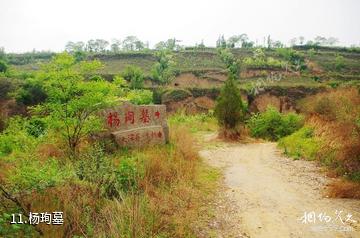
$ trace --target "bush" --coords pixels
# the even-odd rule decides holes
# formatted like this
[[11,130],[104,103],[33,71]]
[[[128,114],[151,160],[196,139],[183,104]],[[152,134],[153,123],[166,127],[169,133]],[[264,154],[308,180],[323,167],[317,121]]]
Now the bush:
[[323,144],[319,151],[319,159],[323,164],[332,168],[336,175],[343,175],[350,179],[359,181],[360,161],[360,126],[359,122],[360,108],[360,96],[356,88],[344,88],[342,89],[332,90],[308,97],[302,101],[301,109],[308,115],[307,124],[315,129],[316,134],[321,140]]
[[288,61],[296,70],[302,70],[306,69],[305,58],[304,54],[300,52],[290,48],[279,48],[275,51],[277,51],[278,55],[282,57]]
[[13,117],[8,121],[8,125],[6,129],[0,135],[0,157],[9,154],[13,152],[25,152],[35,148],[37,143],[36,139],[28,134],[26,127],[28,123],[25,118],[17,117]]
[[130,82],[130,88],[135,89],[139,89],[143,88],[144,80],[144,74],[142,70],[138,67],[134,66],[127,66],[122,74],[123,78],[129,82]]
[[43,102],[47,99],[48,96],[43,86],[40,82],[40,81],[32,79],[28,79],[22,87],[17,94],[16,99],[17,102],[23,104],[27,106],[31,106],[39,104]]
[[7,71],[8,67],[7,63],[5,61],[1,60],[0,61],[0,73],[5,73]]
[[155,53],[155,54],[157,61],[152,67],[151,71],[152,79],[157,82],[161,84],[167,84],[171,82],[175,75],[175,71],[174,68],[175,64],[173,60],[173,56],[170,52],[170,51],[165,50],[161,50]]
[[344,57],[338,54],[336,54],[335,61],[334,65],[336,70],[340,70],[344,68],[345,66],[345,64]]
[[179,89],[170,89],[170,90],[166,92],[162,95],[162,100],[160,100],[164,103],[172,101],[176,101],[174,102],[180,101],[192,96],[191,92],[187,91],[189,90]]
[[21,160],[16,168],[12,170],[9,176],[9,180],[11,183],[15,192],[22,192],[36,190],[43,190],[48,187],[52,187],[64,181],[72,176],[72,172],[70,168],[65,168],[59,164],[59,162],[55,159],[49,159],[42,163],[37,160],[33,158],[27,158]]
[[10,79],[6,78],[0,78],[0,99],[8,99],[9,97],[9,95],[8,94],[14,90],[14,86]]
[[126,97],[131,103],[138,105],[145,105],[152,104],[153,102],[153,92],[149,90],[133,90],[129,91]]
[[291,134],[302,127],[303,123],[303,117],[298,115],[294,113],[285,114],[281,114],[279,111],[272,107],[268,107],[264,113],[259,113],[254,115],[248,120],[247,124],[250,130],[251,135],[258,138],[268,139],[274,141],[275,141],[283,137]]
[[225,130],[230,129],[235,129],[238,124],[244,122],[245,118],[245,110],[240,94],[240,92],[235,83],[234,79],[230,76],[225,83],[217,100],[215,107],[214,114],[218,121],[218,124],[224,128]]
[[296,159],[304,158],[308,160],[313,160],[315,159],[320,148],[320,141],[314,137],[313,133],[313,129],[309,127],[304,127],[292,134],[279,140],[278,146],[283,149],[285,154],[292,157]]
[[34,119],[30,119],[26,126],[27,132],[30,136],[31,135],[35,137],[38,137],[44,134],[46,129],[46,124],[43,120],[36,118],[32,118]]
[[143,167],[140,161],[138,161],[138,158],[132,157],[125,157],[121,159],[120,163],[115,172],[116,183],[120,190],[125,192],[137,190],[139,185],[138,183],[139,181],[144,175]]
[[275,59],[271,57],[266,58],[266,56],[262,49],[258,48],[253,51],[253,57],[248,57],[244,58],[243,62],[245,65],[245,66],[253,68],[280,68],[284,67],[285,63],[285,62]]
[[239,77],[240,71],[240,63],[231,52],[229,49],[221,49],[221,47],[218,51],[218,53],[221,59],[226,66],[228,70],[229,74],[230,74],[236,79],[240,78]]

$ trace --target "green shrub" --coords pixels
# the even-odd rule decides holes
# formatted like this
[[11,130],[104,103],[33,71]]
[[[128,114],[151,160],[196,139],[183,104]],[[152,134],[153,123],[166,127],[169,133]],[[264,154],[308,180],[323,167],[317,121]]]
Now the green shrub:
[[283,149],[285,154],[292,157],[296,159],[304,158],[310,160],[314,160],[320,148],[320,141],[313,137],[313,129],[308,127],[304,127],[292,134],[279,140],[278,146]]
[[89,80],[92,81],[102,81],[105,79],[99,75],[94,75],[90,77]]
[[276,109],[272,107],[268,107],[266,111],[262,113],[255,114],[248,120],[247,124],[250,130],[251,135],[258,138],[262,138],[275,141],[285,136],[289,135],[302,127],[303,123],[303,117],[294,113],[282,114]]
[[283,57],[286,60],[297,70],[306,70],[305,57],[303,53],[290,48],[278,48],[276,50],[279,56]]
[[14,90],[14,86],[11,80],[12,79],[6,78],[0,78],[0,99],[8,99],[9,97],[9,93],[13,91]]
[[173,60],[173,56],[170,51],[166,50],[161,50],[155,53],[155,55],[157,62],[152,66],[151,71],[152,79],[157,82],[161,84],[167,84],[171,82],[171,80],[173,80],[176,73],[175,70],[175,63]]
[[220,95],[217,100],[215,107],[214,114],[218,121],[218,124],[225,129],[233,129],[240,123],[244,122],[245,118],[245,110],[240,94],[240,92],[235,83],[234,78],[230,75],[222,89]]
[[139,158],[133,157],[125,157],[121,159],[120,163],[115,172],[115,176],[117,185],[121,191],[132,191],[138,188],[139,183],[138,185],[139,180],[144,174],[144,170],[143,165],[141,161],[139,161]]
[[153,92],[149,90],[132,90],[128,92],[126,98],[132,103],[138,105],[145,105],[152,104],[153,102]]
[[113,79],[113,82],[117,87],[122,88],[126,88],[128,87],[128,83],[127,82],[123,77],[119,75],[115,75]]
[[223,49],[219,48],[218,53],[221,59],[226,66],[228,70],[229,74],[230,74],[236,79],[240,78],[239,77],[240,71],[240,63],[232,53],[229,49]]
[[135,89],[139,89],[143,88],[144,84],[144,74],[142,70],[139,67],[135,66],[127,66],[123,72],[122,74],[123,78],[129,82],[130,82],[130,88]]
[[336,70],[340,70],[344,68],[345,66],[345,64],[344,57],[338,54],[336,54],[335,61],[334,65]]
[[35,137],[38,137],[44,134],[46,129],[46,123],[42,120],[38,118],[32,118],[34,119],[30,119],[26,126],[27,132],[30,136],[31,135]]
[[8,125],[6,129],[0,134],[0,156],[4,156],[16,151],[19,152],[24,152],[29,151],[35,147],[37,143],[36,138],[29,135],[26,127],[28,123],[25,118],[17,117],[13,117],[8,121]]
[[1,60],[0,61],[0,73],[5,73],[7,71],[8,67],[7,63],[5,61]]
[[253,68],[280,68],[284,67],[285,63],[285,62],[269,57],[267,58],[265,54],[261,48],[258,48],[253,51],[253,56],[244,58],[243,62],[245,66]]
[[176,101],[180,101],[192,96],[191,92],[187,91],[189,90],[179,89],[171,89],[163,94],[162,98],[162,102]]
[[47,99],[48,96],[41,82],[37,80],[32,79],[28,79],[22,87],[17,94],[16,99],[17,102],[25,105],[28,106],[36,105],[43,102]]
[[12,169],[9,176],[9,180],[13,186],[14,192],[22,192],[36,190],[43,190],[48,187],[52,187],[64,181],[72,176],[72,170],[63,166],[55,159],[48,159],[43,163],[33,158],[26,158],[20,160],[18,165],[13,171]]
[[101,196],[111,198],[119,196],[119,190],[116,188],[115,175],[111,158],[107,157],[104,150],[100,144],[96,144],[90,147],[87,151],[82,153],[80,159],[76,162],[75,166],[76,170],[76,174],[80,180],[84,180],[95,184],[99,191]]

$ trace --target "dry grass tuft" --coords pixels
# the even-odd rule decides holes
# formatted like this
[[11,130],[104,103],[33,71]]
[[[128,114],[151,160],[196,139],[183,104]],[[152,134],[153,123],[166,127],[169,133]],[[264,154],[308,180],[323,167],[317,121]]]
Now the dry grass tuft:
[[344,175],[354,181],[342,181],[332,184],[330,188],[330,195],[333,197],[349,197],[359,198],[360,188],[360,106],[360,95],[357,89],[353,88],[339,89],[333,90],[312,96],[306,99],[302,103],[302,110],[307,113],[307,125],[315,128],[314,132],[315,136],[321,139],[322,143],[319,152],[317,156],[321,162],[330,167],[333,171],[329,172],[332,177]]
[[38,149],[37,152],[41,158],[50,158],[48,157],[60,158],[64,157],[64,152],[57,146],[53,144],[41,144]]
[[353,198],[360,199],[360,184],[358,183],[345,180],[339,180],[329,185],[330,186],[328,192],[329,197],[336,198]]

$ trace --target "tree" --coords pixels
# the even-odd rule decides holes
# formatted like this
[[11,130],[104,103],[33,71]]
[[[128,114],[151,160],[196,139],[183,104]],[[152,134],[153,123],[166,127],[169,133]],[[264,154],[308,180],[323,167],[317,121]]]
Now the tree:
[[0,47],[0,60],[6,61],[7,57],[6,58],[6,53],[4,47]]
[[228,48],[234,48],[238,47],[247,48],[251,48],[255,42],[249,41],[247,34],[242,34],[240,35],[236,35],[232,36],[227,40],[226,44]]
[[270,48],[268,49],[272,48],[272,41],[270,35],[268,35],[267,40],[267,48]]
[[298,36],[299,42],[300,43],[298,44],[303,45],[305,41],[305,37],[301,36],[299,38]]
[[65,50],[70,53],[78,52],[79,51],[81,52],[85,50],[85,43],[81,41],[78,42],[74,42],[70,41],[65,45]]
[[88,41],[86,46],[86,50],[90,52],[99,53],[103,53],[105,52],[107,47],[109,44],[109,42],[105,40],[101,39],[98,39],[94,40],[92,39]]
[[121,47],[121,40],[117,39],[113,39],[112,42],[111,46],[110,47],[112,52],[114,53],[118,53],[120,51]]
[[245,108],[242,101],[239,90],[236,85],[233,75],[230,75],[222,88],[219,96],[217,99],[215,108],[214,113],[217,119],[218,123],[223,129],[227,130],[231,130],[236,128],[239,124],[244,122],[245,118]]
[[8,67],[7,63],[3,60],[0,60],[0,73],[5,73],[7,71]]
[[102,122],[97,116],[98,111],[112,104],[115,98],[113,96],[116,89],[114,85],[106,81],[86,81],[84,75],[92,75],[102,64],[97,61],[76,63],[74,58],[66,52],[55,56],[50,63],[45,65],[38,79],[42,81],[48,95],[46,102],[34,108],[34,112],[44,116],[47,120],[48,124],[65,140],[69,150],[69,154],[71,158],[76,158],[78,154],[78,147],[81,140],[89,135],[102,129]]
[[344,68],[345,67],[345,63],[344,58],[342,55],[338,54],[336,54],[335,61],[335,68],[336,70],[340,70]]
[[43,102],[47,99],[47,94],[41,80],[29,78],[25,82],[21,89],[17,92],[16,99],[17,103],[20,103],[27,106],[31,106],[36,105]]
[[155,49],[160,50],[170,50],[168,51],[180,50],[181,48],[181,46],[176,42],[182,42],[179,40],[174,39],[176,38],[172,38],[165,41],[161,41],[159,42],[155,45]]
[[122,74],[122,77],[129,82],[130,82],[130,88],[133,89],[139,89],[143,88],[144,82],[144,74],[142,70],[138,67],[134,66],[127,66]]
[[333,37],[329,37],[326,42],[328,44],[326,45],[332,46],[336,45],[339,41],[337,38]]
[[217,48],[221,48],[225,49],[227,46],[227,45],[224,35],[221,35],[216,42],[216,46]]
[[152,78],[156,81],[162,84],[165,84],[170,82],[173,78],[175,74],[174,71],[174,62],[172,59],[172,55],[169,51],[165,50],[158,51],[155,55],[157,59],[157,63],[154,64],[151,71],[152,75]]
[[203,40],[201,40],[200,44],[198,44],[197,43],[196,48],[201,49],[205,49],[206,47]]
[[315,36],[314,43],[315,45],[324,46],[325,46],[327,41],[326,37],[318,36],[316,38]]
[[135,36],[128,36],[122,41],[123,50],[128,51],[140,50],[144,48],[144,43],[141,41]]
[[218,52],[220,57],[225,64],[227,68],[229,73],[234,79],[238,79],[239,78],[240,70],[240,62],[236,58],[231,52],[229,49],[219,49]]
[[238,44],[240,41],[240,37],[236,35],[235,36],[231,36],[227,41],[227,44],[228,48],[235,48]]

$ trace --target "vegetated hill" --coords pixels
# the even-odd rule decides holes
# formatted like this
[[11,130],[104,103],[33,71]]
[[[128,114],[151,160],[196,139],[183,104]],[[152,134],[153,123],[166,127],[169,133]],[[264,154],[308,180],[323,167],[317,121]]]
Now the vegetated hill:
[[[326,77],[323,79],[359,79],[360,69],[360,51],[347,48],[338,48],[318,47],[312,48],[301,46],[293,48],[298,52],[302,53],[309,68],[304,71],[308,76],[319,75]],[[193,73],[197,76],[209,72],[222,72],[226,70],[226,67],[219,56],[216,48],[207,48],[205,49],[197,49],[177,51],[173,53],[173,59],[178,74],[185,73]],[[106,75],[113,75],[121,73],[127,65],[134,65],[142,68],[146,76],[151,76],[151,66],[156,62],[155,50],[149,50],[145,52],[124,52],[116,54],[112,53],[97,54],[93,54],[86,56],[90,59],[99,59],[106,65],[100,73]],[[44,52],[39,53],[17,54],[9,54],[9,63],[13,65],[19,70],[28,71],[37,70],[40,64],[49,60],[54,53]],[[230,49],[236,58],[242,60],[247,57],[252,57],[254,49],[249,48]],[[257,76],[262,76],[266,74],[262,70],[273,71],[279,71],[277,67],[271,66],[258,68],[249,66],[241,71],[258,71]],[[281,60],[285,61],[284,57],[279,54],[276,49],[268,49],[264,48],[263,50],[266,57],[270,57],[276,60]],[[254,78],[250,75],[246,75],[242,79],[250,78]]]
[[[281,111],[296,110],[296,102],[299,98],[293,96],[293,92],[300,92],[301,98],[327,88],[333,88],[350,85],[360,86],[360,50],[356,48],[322,47],[315,46],[298,46],[291,48],[243,48],[229,49],[235,60],[239,60],[241,69],[238,84],[243,93],[243,98],[253,111],[262,111],[269,102]],[[223,83],[227,78],[227,67],[219,53],[219,49],[213,48],[198,49],[193,48],[172,52],[171,59],[174,63],[175,78],[169,84],[160,86],[152,79],[151,69],[157,61],[155,50],[146,50],[142,52],[129,52],[93,54],[87,53],[86,59],[98,59],[105,65],[98,74],[111,81],[114,76],[119,74],[129,65],[138,66],[143,70],[146,78],[145,87],[151,88],[155,93],[154,103],[164,103],[174,111],[180,108],[190,113],[195,113],[212,109],[216,97]],[[20,71],[31,72],[36,71],[42,63],[50,60],[54,53],[41,52],[40,53],[18,54],[8,54],[9,63]],[[171,100],[172,90],[175,95],[187,95],[180,100]]]

